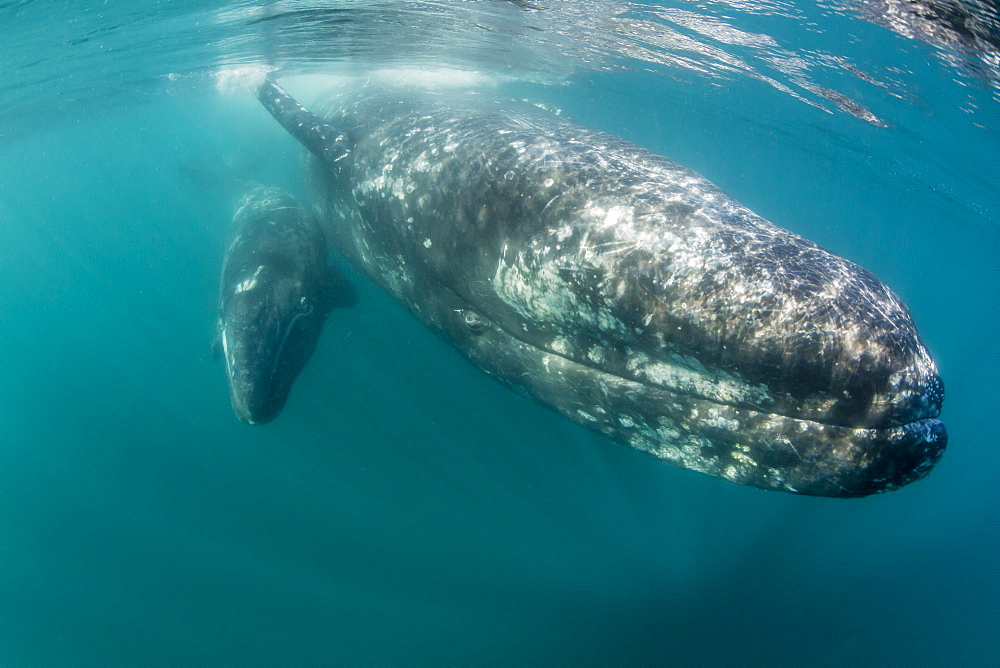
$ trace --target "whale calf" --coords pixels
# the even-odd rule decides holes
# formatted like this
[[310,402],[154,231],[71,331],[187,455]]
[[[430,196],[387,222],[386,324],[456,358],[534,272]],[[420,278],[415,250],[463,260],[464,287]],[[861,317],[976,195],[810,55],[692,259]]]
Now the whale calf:
[[332,308],[351,306],[355,300],[353,289],[338,271],[327,263],[327,245],[319,222],[289,195],[275,188],[257,187],[243,197],[236,210],[230,241],[224,258],[220,290],[218,334],[226,366],[232,408],[239,419],[250,424],[261,424],[273,420],[284,407],[294,382],[314,351],[326,318]]
[[742,484],[809,495],[853,497],[896,489],[925,475],[942,456],[948,436],[939,416],[944,386],[904,304],[870,272],[756,215],[693,171],[615,137],[578,126],[535,107],[476,91],[416,91],[362,83],[332,91],[317,114],[303,108],[270,77],[256,92],[261,104],[313,154],[308,176],[331,241],[343,255],[485,372],[583,425],[675,465]]

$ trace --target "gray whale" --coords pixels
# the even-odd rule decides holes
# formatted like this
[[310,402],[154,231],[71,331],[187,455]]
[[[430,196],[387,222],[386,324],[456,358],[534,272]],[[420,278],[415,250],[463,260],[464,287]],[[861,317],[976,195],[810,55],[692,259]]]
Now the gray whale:
[[225,361],[232,408],[239,419],[250,424],[262,424],[273,420],[284,407],[296,379],[314,351],[326,318],[332,308],[351,306],[355,300],[353,289],[336,269],[328,264],[326,242],[319,222],[289,195],[275,188],[256,187],[242,198],[235,212],[232,231],[221,274],[218,331],[219,341]]
[[944,386],[904,304],[870,272],[762,219],[690,169],[609,135],[580,127],[529,105],[500,100],[479,92],[411,92],[368,84],[333,91],[318,115],[304,109],[270,78],[258,90],[258,99],[279,122],[313,154],[309,177],[331,241],[342,254],[484,371],[577,422],[676,465],[746,485],[811,495],[851,497],[892,490],[924,476],[940,458],[948,439],[939,415]]

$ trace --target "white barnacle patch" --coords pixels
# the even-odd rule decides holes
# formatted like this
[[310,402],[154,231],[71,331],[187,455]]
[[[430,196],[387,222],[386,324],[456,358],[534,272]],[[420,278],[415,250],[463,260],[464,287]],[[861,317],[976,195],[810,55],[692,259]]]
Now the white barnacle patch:
[[684,394],[699,396],[724,404],[749,403],[755,405],[766,405],[772,401],[765,385],[751,385],[723,371],[706,369],[699,361],[693,358],[673,355],[668,359],[654,359],[645,353],[627,348],[626,369],[639,380]]
[[573,229],[572,225],[566,224],[555,231],[556,237],[559,242],[563,242],[573,234]]
[[431,248],[432,244],[432,242],[430,238],[425,238],[422,245],[427,249]]
[[604,348],[595,345],[588,350],[587,355],[588,360],[598,365],[603,364],[606,358],[606,352]]
[[577,414],[585,420],[592,422],[596,422],[598,418],[596,418],[587,412],[577,408]]
[[572,352],[570,341],[564,337],[557,337],[550,343],[550,349],[555,352],[562,355],[569,356]]
[[624,206],[613,206],[606,213],[603,223],[603,227],[614,227],[624,222],[631,222],[632,218],[632,209]]
[[428,172],[431,168],[431,164],[427,157],[427,152],[423,151],[412,161],[410,167],[413,172]]
[[717,457],[705,457],[704,448],[710,444],[703,438],[681,430],[672,420],[665,418],[658,419],[658,426],[655,428],[628,415],[620,415],[617,420],[626,433],[626,439],[632,446],[678,466],[692,470],[715,475],[718,468]]
[[552,247],[544,246],[536,250],[529,261],[524,251],[518,252],[515,258],[505,253],[499,260],[493,281],[498,296],[528,321],[549,323],[564,331],[579,330],[582,326],[598,332],[620,335],[626,331],[626,326],[605,306],[596,301],[581,297],[579,288],[566,275],[566,260],[554,252]]
[[738,432],[740,425],[738,420],[727,418],[723,416],[721,408],[713,407],[708,412],[707,416],[704,420],[704,425],[725,431],[734,432]]
[[671,423],[665,420],[661,420],[661,425],[655,430],[663,443],[678,443],[681,439],[681,432]]
[[[392,196],[400,200],[404,200],[407,192],[412,192],[413,189],[412,184],[408,184],[405,179],[400,177],[391,180],[387,183],[391,188]],[[410,186],[408,190],[408,185]]]

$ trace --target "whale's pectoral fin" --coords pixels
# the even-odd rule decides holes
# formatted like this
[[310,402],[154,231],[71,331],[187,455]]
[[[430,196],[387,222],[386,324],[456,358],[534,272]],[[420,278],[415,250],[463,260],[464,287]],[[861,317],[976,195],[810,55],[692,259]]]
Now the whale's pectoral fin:
[[305,108],[295,100],[269,76],[257,91],[256,95],[258,99],[274,118],[294,137],[323,162],[327,164],[339,161],[349,155],[350,149],[347,135]]

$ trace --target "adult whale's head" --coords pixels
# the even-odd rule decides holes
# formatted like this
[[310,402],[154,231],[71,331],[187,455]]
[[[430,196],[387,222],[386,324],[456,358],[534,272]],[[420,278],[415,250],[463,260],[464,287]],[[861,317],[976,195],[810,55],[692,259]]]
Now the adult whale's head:
[[267,109],[316,156],[312,180],[320,196],[333,241],[344,254],[484,370],[578,422],[676,465],[749,485],[812,495],[859,496],[895,489],[925,475],[941,456],[948,438],[939,417],[943,385],[904,305],[884,284],[866,270],[760,218],[691,170],[611,136],[581,128],[528,105],[500,101],[478,93],[415,93],[366,85],[332,94],[321,117],[308,112],[270,80],[257,95]]
[[250,424],[261,424],[273,420],[284,407],[294,382],[314,351],[325,320],[332,307],[353,303],[353,292],[336,270],[328,266],[326,242],[317,221],[284,192],[271,188],[257,188],[243,198],[236,211],[232,236],[225,258],[222,275],[219,314],[219,334],[226,365],[232,407],[239,419]]

